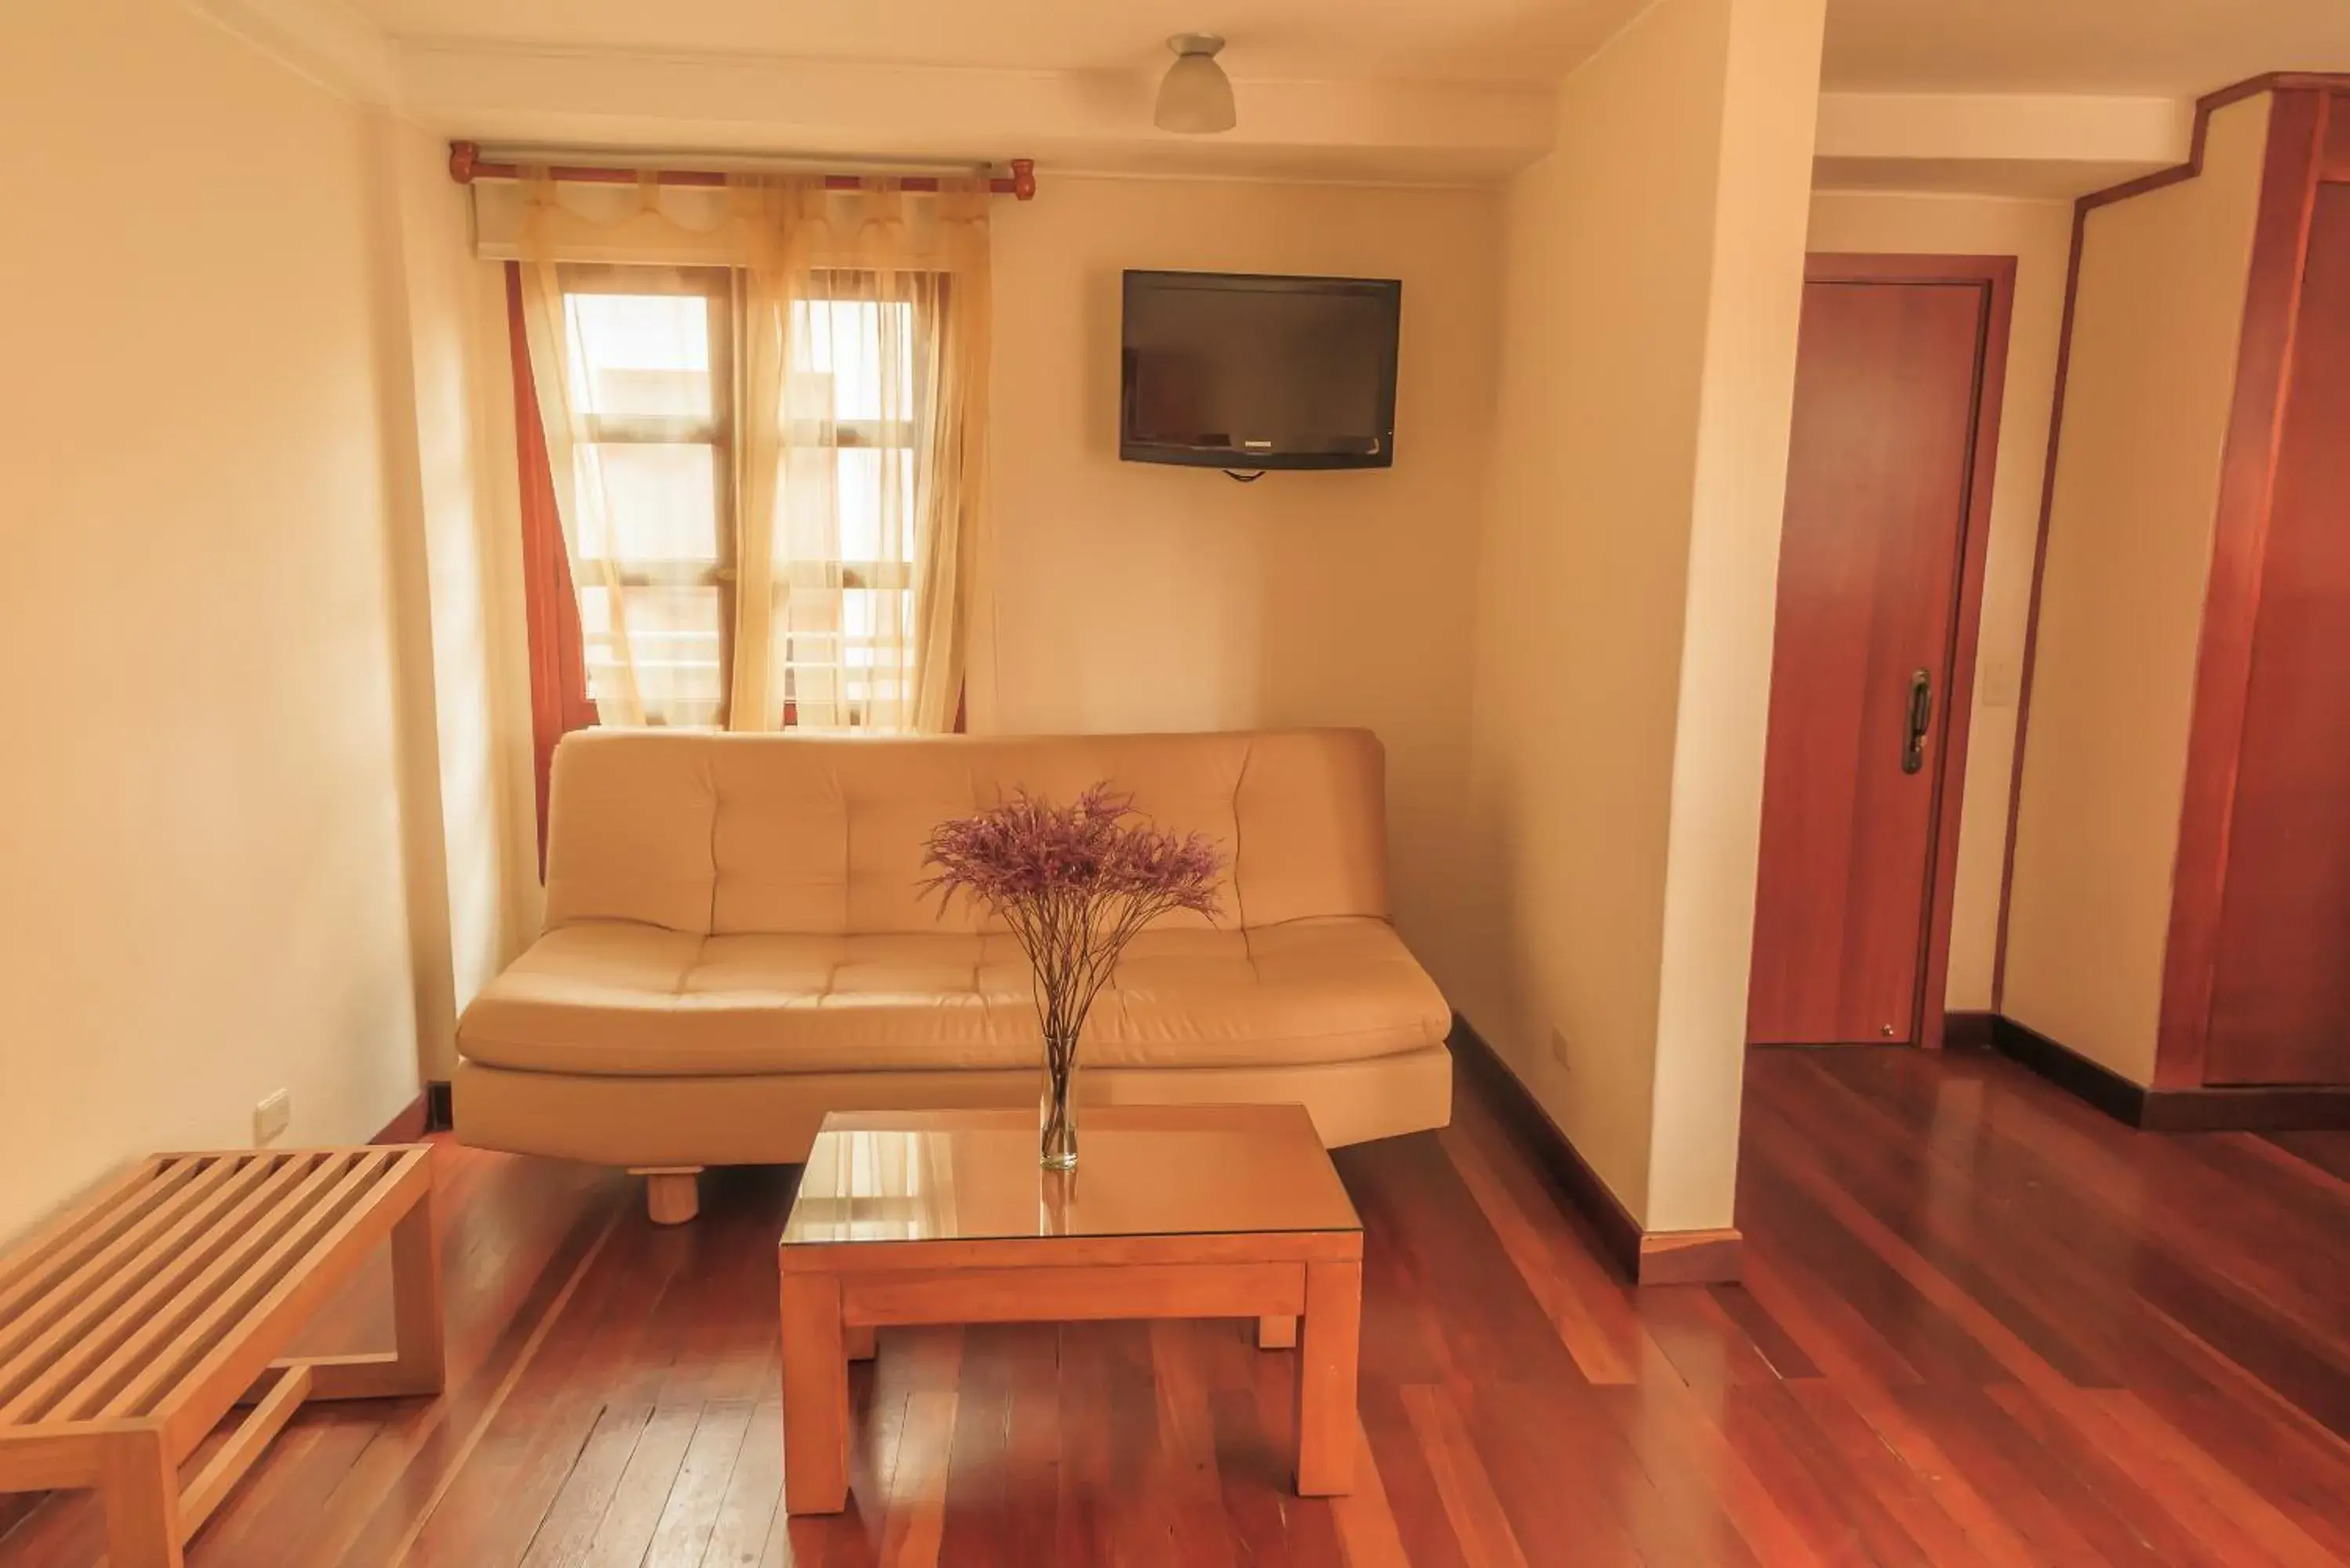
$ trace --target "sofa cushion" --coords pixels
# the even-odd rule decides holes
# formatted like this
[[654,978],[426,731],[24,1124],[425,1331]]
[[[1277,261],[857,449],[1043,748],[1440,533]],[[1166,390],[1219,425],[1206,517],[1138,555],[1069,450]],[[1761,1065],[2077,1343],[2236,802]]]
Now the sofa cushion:
[[[1109,781],[1162,828],[1206,834],[1228,860],[1220,919],[1226,927],[1260,927],[1304,918],[1387,915],[1382,750],[1369,732],[1350,730],[1029,738],[946,736],[852,739],[593,729],[566,736],[554,756],[547,853],[546,928],[621,919],[697,935],[983,932],[998,923],[963,899],[944,907],[922,891],[924,840],[935,826],[1027,790],[1064,803],[1097,781]],[[1162,919],[1164,929],[1208,929],[1200,914],[1179,910]]]
[[[630,922],[587,921],[552,929],[484,990],[462,1020],[458,1047],[471,1061],[511,1069],[607,1075],[713,1075],[1034,1065],[1041,1057],[1026,963],[1014,940],[1000,932],[699,935]],[[1451,1022],[1444,999],[1383,919],[1337,916],[1244,929],[1145,930],[1128,950],[1115,985],[1095,1002],[1081,1062],[1129,1066],[1245,1066],[1357,1060],[1420,1048],[1444,1040]]]

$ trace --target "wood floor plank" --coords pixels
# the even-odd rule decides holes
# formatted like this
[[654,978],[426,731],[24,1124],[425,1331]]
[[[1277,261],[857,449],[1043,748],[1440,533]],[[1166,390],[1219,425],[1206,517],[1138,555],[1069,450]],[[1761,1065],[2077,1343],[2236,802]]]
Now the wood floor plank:
[[1813,1563],[1821,1560],[1814,1546],[1729,1438],[1725,1417],[1726,1389],[1696,1389],[1678,1383],[1659,1382],[1607,1399],[1617,1427],[1651,1480],[1670,1501],[1701,1519],[1718,1515],[1721,1534],[1735,1537],[1752,1558],[1768,1565]]
[[[444,1281],[451,1254],[482,1268],[486,1254],[497,1261],[486,1276],[495,1286],[451,1304],[451,1322],[462,1330],[452,1348],[448,1392],[406,1417],[387,1422],[322,1511],[311,1537],[321,1561],[357,1567],[400,1561],[458,1477],[465,1473],[485,1431],[535,1359],[611,1238],[621,1211],[560,1189],[529,1209],[535,1223],[494,1250],[482,1238],[492,1227],[475,1223],[471,1208],[456,1211],[456,1243],[444,1252]],[[450,1217],[452,1193],[443,1191],[436,1212]],[[434,1161],[444,1180],[453,1161],[442,1158]]]
[[2258,1561],[2260,1550],[2242,1539],[2226,1518],[2191,1508],[2196,1496],[2191,1490],[2172,1498],[2159,1498],[2148,1484],[2154,1477],[2133,1475],[2112,1453],[2049,1407],[2079,1390],[2039,1394],[2012,1386],[1988,1390],[1991,1400],[2076,1482],[2120,1521],[2131,1537],[2162,1563],[2218,1568]]
[[[782,1411],[779,1400],[751,1407],[740,1448],[723,1490],[715,1505],[705,1542],[697,1559],[680,1559],[673,1568],[754,1568],[764,1553],[771,1527],[780,1515],[783,1446]],[[649,1562],[648,1568],[671,1568],[671,1563]]]
[[1822,1380],[1798,1380],[1788,1383],[1785,1397],[1807,1422],[1814,1470],[1830,1485],[1849,1488],[1873,1500],[1898,1525],[1929,1563],[1957,1568],[1999,1561],[1973,1539],[1922,1478],[1847,1400],[1844,1393]]
[[523,1559],[523,1568],[583,1568],[593,1559],[598,1529],[612,1505],[616,1491],[654,1414],[645,1407],[604,1406],[581,1446],[575,1451],[556,1495],[542,1516]]
[[2202,1539],[2228,1547],[2230,1562],[2272,1562],[2295,1568],[2314,1568],[2344,1560],[2302,1529],[2281,1510],[2148,1408],[2136,1394],[2126,1390],[2088,1390],[2065,1402],[2060,1412],[2090,1439],[2119,1457],[2133,1476],[2140,1478],[2176,1511],[2186,1509]]
[[1874,1490],[1843,1483],[1849,1472],[1814,1461],[1821,1450],[1800,1410],[1780,1385],[1725,1387],[1720,1391],[1721,1422],[1725,1439],[1772,1497],[1781,1514],[1801,1533],[1812,1553],[1823,1563],[1867,1562],[1893,1568],[1917,1568],[1929,1560]]
[[1468,1561],[1486,1568],[1526,1568],[1526,1557],[1477,1455],[1462,1421],[1445,1388],[1416,1384],[1402,1389],[1403,1402],[1435,1484],[1445,1516]]
[[1332,1501],[1329,1504],[1347,1568],[1410,1568],[1375,1455],[1358,1419],[1357,1430],[1357,1483],[1354,1492]]
[[[411,1550],[427,1560],[462,1562],[469,1552],[485,1568],[521,1562],[590,1438],[613,1407],[611,1396],[640,1386],[636,1374],[639,1349],[658,1329],[658,1309],[671,1274],[638,1251],[646,1223],[640,1214],[623,1213],[608,1245],[552,1324],[534,1359],[519,1370],[505,1397],[481,1428],[473,1450],[417,1526]],[[403,1555],[397,1549],[387,1562],[399,1563]]]
[[1940,1508],[1963,1531],[1972,1550],[1998,1568],[2031,1568],[2043,1561],[2014,1527],[2003,1510],[1980,1492],[1948,1455],[1924,1422],[1912,1414],[1893,1392],[1856,1379],[1833,1385],[1835,1397],[1851,1408],[1886,1450],[1896,1456]]
[[[194,1568],[515,1568],[523,1562],[687,1568],[1248,1568],[1778,1567],[1782,1564],[2350,1564],[2350,1134],[2147,1136],[2121,1127],[1994,1056],[1866,1049],[1752,1054],[1737,1214],[1749,1243],[1743,1286],[1640,1291],[1625,1283],[1476,1084],[1463,1081],[1451,1129],[1340,1150],[1336,1161],[1366,1223],[1357,1491],[1325,1501],[1288,1493],[1295,1353],[1258,1351],[1240,1323],[1035,1324],[882,1332],[879,1358],[852,1368],[852,1496],[841,1516],[784,1518],[774,1245],[796,1179],[791,1169],[713,1171],[694,1225],[652,1228],[634,1184],[611,1173],[445,1147],[435,1165],[448,1309],[450,1384],[443,1397],[306,1407],[190,1546]],[[90,1568],[103,1551],[97,1510],[79,1493],[0,1504],[0,1568]],[[304,1339],[309,1354],[380,1349],[390,1324],[374,1269]]]
[[743,1452],[754,1407],[747,1402],[736,1401],[704,1406],[699,1412],[691,1437],[640,1558],[646,1568],[695,1568],[702,1563]]
[[1458,1407],[1484,1473],[1525,1555],[1538,1568],[1553,1563],[1645,1563],[1658,1567],[1703,1563],[1706,1568],[1739,1568],[1750,1559],[1740,1550],[1722,1554],[1696,1552],[1703,1524],[1666,1506],[1661,1490],[1604,1413],[1605,1401],[1627,1397],[1625,1389],[1559,1386],[1529,1380],[1482,1386]]
[[638,1568],[650,1550],[703,1412],[697,1406],[656,1407],[613,1490],[608,1505],[595,1528],[592,1545],[583,1560],[591,1568]]
[[[1140,1501],[1167,1535],[1173,1557],[1196,1568],[1236,1568],[1235,1552],[1222,1517],[1214,1399],[1217,1385],[1211,1352],[1219,1339],[1231,1350],[1232,1324],[1155,1321],[1148,1326],[1159,1442],[1150,1480]],[[1291,1363],[1294,1355],[1266,1359]]]
[[942,1543],[944,1500],[958,1398],[951,1389],[925,1388],[908,1395],[904,1427],[888,1489],[887,1517],[879,1556],[885,1568],[937,1568]]
[[1628,1385],[1638,1380],[1642,1365],[1656,1354],[1611,1269],[1595,1255],[1589,1240],[1539,1198],[1523,1200],[1484,1147],[1464,1128],[1453,1127],[1440,1135],[1449,1157],[1525,1283],[1539,1302],[1583,1375],[1595,1385]]

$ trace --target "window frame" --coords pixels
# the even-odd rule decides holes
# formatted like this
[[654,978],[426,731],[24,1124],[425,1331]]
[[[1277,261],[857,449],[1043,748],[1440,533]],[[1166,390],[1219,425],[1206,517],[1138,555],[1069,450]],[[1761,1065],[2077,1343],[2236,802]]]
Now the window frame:
[[706,302],[712,410],[706,421],[681,416],[584,416],[591,443],[600,446],[708,445],[713,470],[713,560],[709,562],[684,559],[604,563],[621,587],[711,587],[716,591],[718,692],[713,729],[729,726],[733,682],[733,631],[739,569],[737,559],[737,431],[739,395],[735,369],[738,275],[729,268],[565,263],[556,268],[567,321],[570,300],[577,296],[643,296],[702,298]]

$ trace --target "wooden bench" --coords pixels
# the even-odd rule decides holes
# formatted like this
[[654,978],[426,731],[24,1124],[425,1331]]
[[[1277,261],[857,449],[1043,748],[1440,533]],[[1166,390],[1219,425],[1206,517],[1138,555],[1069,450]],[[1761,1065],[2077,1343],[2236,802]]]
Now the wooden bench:
[[[182,1564],[182,1548],[305,1399],[438,1394],[443,1383],[442,1326],[429,1145],[291,1151],[249,1150],[156,1156],[0,1262],[0,1491],[93,1487],[102,1495],[112,1568]],[[387,1239],[391,1248],[396,1350],[380,1354],[283,1358],[290,1340]],[[231,1408],[250,1399],[254,1407],[183,1486],[180,1468]]]

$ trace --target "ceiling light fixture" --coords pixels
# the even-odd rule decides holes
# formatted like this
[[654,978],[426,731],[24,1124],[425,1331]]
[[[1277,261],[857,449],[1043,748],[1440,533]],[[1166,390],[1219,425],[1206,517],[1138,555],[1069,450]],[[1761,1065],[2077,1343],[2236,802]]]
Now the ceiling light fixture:
[[1164,76],[1156,101],[1154,122],[1160,130],[1187,134],[1210,134],[1232,130],[1237,122],[1232,84],[1214,57],[1225,45],[1222,36],[1211,34],[1180,34],[1170,38],[1167,45],[1178,57]]

